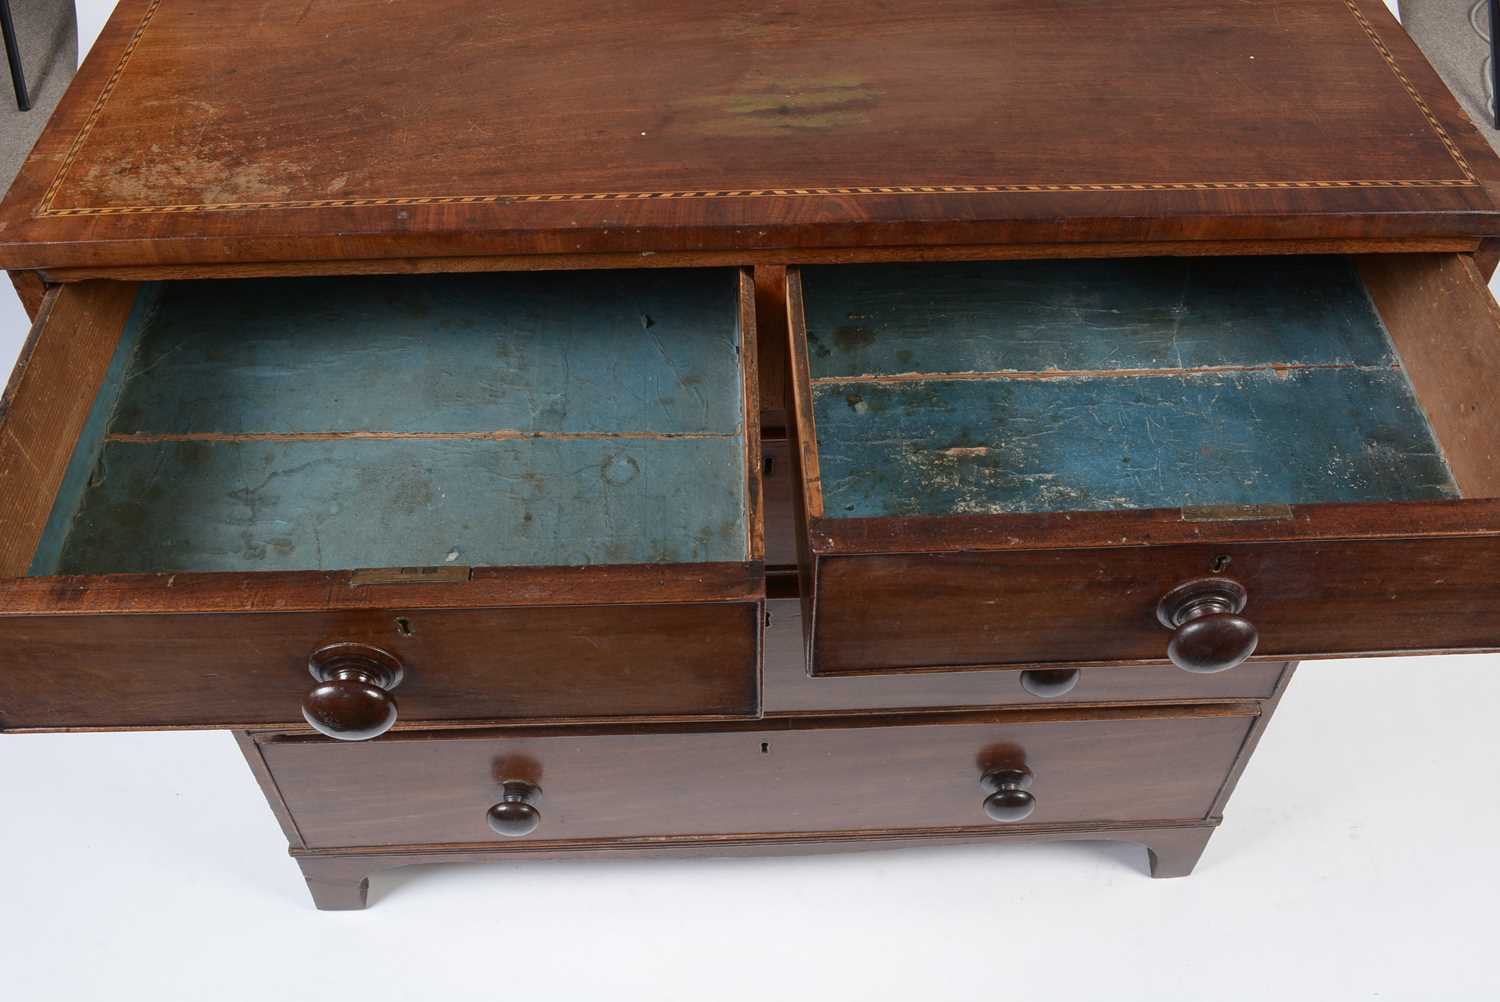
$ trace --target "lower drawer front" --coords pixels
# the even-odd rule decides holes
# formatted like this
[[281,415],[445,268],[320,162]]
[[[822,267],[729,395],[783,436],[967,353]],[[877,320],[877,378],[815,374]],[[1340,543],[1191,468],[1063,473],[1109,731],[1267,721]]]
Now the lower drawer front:
[[983,670],[895,673],[842,676],[810,676],[806,669],[800,604],[794,599],[773,599],[767,602],[767,628],[765,632],[763,708],[766,713],[819,711],[823,713],[862,709],[940,708],[1153,701],[1167,703],[1206,700],[1241,700],[1270,698],[1287,666],[1285,662],[1249,662],[1223,672],[1204,674],[1187,672],[1175,667],[1105,667],[1061,668],[1030,673],[1019,670]]
[[1226,706],[1095,711],[1036,711],[927,717],[811,719],[740,729],[638,733],[537,731],[469,737],[420,733],[393,734],[365,744],[339,744],[308,738],[266,739],[264,757],[308,847],[362,846],[433,843],[513,843],[490,831],[486,811],[501,798],[501,781],[521,780],[541,786],[539,825],[522,842],[730,834],[974,828],[990,825],[981,779],[995,770],[1026,770],[1035,804],[1025,825],[1203,818],[1209,811],[1257,712],[1253,703]]

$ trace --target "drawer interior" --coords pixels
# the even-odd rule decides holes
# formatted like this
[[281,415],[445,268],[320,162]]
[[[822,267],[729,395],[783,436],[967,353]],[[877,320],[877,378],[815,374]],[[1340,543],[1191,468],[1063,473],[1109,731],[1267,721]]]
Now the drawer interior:
[[[827,519],[1444,499],[1468,493],[1457,477],[1409,371],[1355,258],[1325,257],[1173,258],[808,267],[801,274],[807,362],[824,515]],[[1413,362],[1430,367],[1429,349]]]
[[788,306],[800,491],[804,623],[811,675],[1162,662],[1182,631],[1181,587],[1231,595],[1255,630],[1254,656],[1270,660],[1496,648],[1493,560],[1500,545],[1500,425],[1494,388],[1500,381],[1500,312],[1473,260],[1461,254],[1087,260],[807,268],[788,275]]
[[732,270],[637,271],[200,281],[142,285],[73,454],[29,569],[32,575],[138,572],[335,570],[374,567],[603,565],[744,562],[758,559],[754,477],[759,457],[740,308],[742,275]]

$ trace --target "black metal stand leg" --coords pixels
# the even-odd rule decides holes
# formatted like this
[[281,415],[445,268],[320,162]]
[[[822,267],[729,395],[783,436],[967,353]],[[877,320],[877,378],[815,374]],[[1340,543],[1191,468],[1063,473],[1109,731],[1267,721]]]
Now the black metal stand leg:
[[0,30],[3,30],[4,43],[11,76],[19,110],[28,111],[32,107],[24,75],[9,0],[0,0]]

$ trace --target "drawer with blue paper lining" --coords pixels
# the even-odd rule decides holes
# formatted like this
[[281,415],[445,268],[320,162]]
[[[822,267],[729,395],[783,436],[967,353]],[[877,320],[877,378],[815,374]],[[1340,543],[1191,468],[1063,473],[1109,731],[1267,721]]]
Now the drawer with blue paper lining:
[[53,291],[9,391],[0,432],[0,502],[8,529],[0,551],[0,728],[312,726],[334,738],[371,738],[389,727],[542,720],[745,717],[757,714],[764,573],[753,286],[748,272],[724,269],[244,280],[143,284],[87,282]]
[[1473,261],[1464,255],[1370,255],[881,264],[793,269],[788,294],[807,650],[813,675],[1097,664],[1174,664],[1194,673],[1228,670],[1245,661],[1500,648],[1500,414],[1500,316]]

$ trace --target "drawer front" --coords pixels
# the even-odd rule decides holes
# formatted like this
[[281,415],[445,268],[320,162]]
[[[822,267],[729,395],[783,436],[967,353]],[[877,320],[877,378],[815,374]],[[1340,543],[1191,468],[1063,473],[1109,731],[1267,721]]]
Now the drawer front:
[[1009,770],[1027,770],[1034,804],[1025,825],[1199,819],[1207,814],[1248,732],[1255,707],[1241,706],[1194,710],[1097,711],[1092,718],[1037,711],[956,717],[817,721],[707,733],[512,734],[499,738],[404,734],[361,745],[336,745],[311,739],[267,739],[264,755],[300,832],[310,847],[442,843],[520,843],[492,832],[486,812],[501,799],[501,782],[517,780],[540,786],[539,822],[524,842],[729,834],[982,828],[997,823],[986,814],[984,775]]
[[1229,577],[1243,585],[1248,599],[1242,613],[1259,631],[1258,655],[1283,660],[1376,653],[1500,648],[1500,580],[1492,571],[1500,555],[1500,538],[1374,540],[835,558],[819,563],[813,662],[817,674],[859,673],[922,668],[1166,661],[1171,633],[1158,618],[1158,602],[1181,582],[1206,578],[1214,566],[1227,564]]
[[1500,426],[1493,417],[1493,387],[1500,375],[1500,313],[1471,261],[1456,255],[1359,258],[1132,260],[808,268],[788,274],[794,441],[812,676],[1040,666],[1173,663],[1193,672],[1224,671],[1252,656],[1268,660],[1490,650],[1500,647],[1500,465]]
[[308,671],[311,652],[335,643],[362,643],[393,654],[401,663],[402,679],[390,692],[397,706],[398,726],[465,721],[593,718],[755,715],[758,705],[757,603],[597,607],[425,609],[402,606],[311,612],[0,617],[6,650],[0,677],[0,728],[19,729],[54,726],[106,727],[246,727],[299,724],[303,700],[315,684]]
[[804,655],[800,602],[790,599],[772,599],[767,602],[768,625],[765,635],[763,710],[767,713],[914,708],[986,707],[1121,702],[1182,702],[1198,700],[1264,699],[1272,696],[1287,665],[1283,662],[1250,661],[1229,671],[1211,674],[1187,673],[1173,666],[1042,667],[1034,675],[1022,670],[893,672],[839,676],[809,676]]
[[397,723],[754,716],[758,711],[763,545],[753,280],[746,270],[407,276],[64,286],[49,295],[0,408],[0,729],[293,726],[303,718],[334,737],[368,738]]

